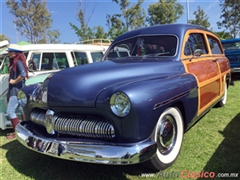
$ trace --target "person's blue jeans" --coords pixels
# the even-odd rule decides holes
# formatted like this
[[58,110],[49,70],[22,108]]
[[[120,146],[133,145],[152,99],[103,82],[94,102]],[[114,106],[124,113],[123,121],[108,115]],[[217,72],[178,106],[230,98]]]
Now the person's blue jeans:
[[17,117],[16,114],[16,107],[17,109],[19,102],[18,104],[17,96],[10,96],[7,108],[7,113],[10,119],[13,119]]

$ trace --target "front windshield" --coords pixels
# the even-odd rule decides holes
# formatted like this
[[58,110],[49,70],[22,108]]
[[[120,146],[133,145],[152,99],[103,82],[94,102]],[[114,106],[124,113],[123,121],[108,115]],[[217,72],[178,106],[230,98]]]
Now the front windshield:
[[124,57],[148,56],[154,57],[165,56],[175,56],[176,52],[177,44],[177,37],[173,35],[161,35],[157,36],[145,36],[137,37],[123,41],[120,42],[111,47],[107,53],[107,54],[104,59],[110,59],[108,60]]

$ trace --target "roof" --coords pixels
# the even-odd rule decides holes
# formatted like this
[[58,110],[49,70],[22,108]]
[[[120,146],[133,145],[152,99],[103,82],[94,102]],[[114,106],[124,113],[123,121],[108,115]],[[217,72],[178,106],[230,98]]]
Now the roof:
[[42,50],[40,51],[53,50],[57,51],[66,50],[70,50],[81,51],[81,50],[85,51],[89,50],[94,51],[107,51],[105,50],[109,47],[107,46],[94,45],[76,44],[28,44],[30,45],[25,45],[21,46],[24,51],[35,50]]
[[196,29],[203,30],[211,32],[211,31],[201,26],[192,24],[162,24],[164,25],[149,26],[151,27],[142,28],[140,29],[127,32],[121,35],[117,38],[114,40],[117,41],[136,36],[144,35],[165,34],[174,34],[178,36],[182,36],[187,30],[192,29]]

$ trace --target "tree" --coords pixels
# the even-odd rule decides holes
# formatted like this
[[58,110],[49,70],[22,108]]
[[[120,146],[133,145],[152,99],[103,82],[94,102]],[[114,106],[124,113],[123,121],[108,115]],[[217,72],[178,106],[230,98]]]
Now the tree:
[[148,13],[149,17],[147,19],[150,25],[165,24],[169,24],[174,23],[182,16],[184,12],[183,11],[184,8],[183,7],[180,3],[177,3],[177,0],[159,0],[159,2],[152,4],[149,5],[148,9]]
[[5,35],[4,34],[0,34],[0,41],[8,40],[6,41],[10,42],[10,38],[9,38]]
[[[131,3],[127,0],[121,0],[120,5],[122,11],[122,15],[125,20],[126,29],[129,31],[130,30],[132,30],[140,28],[143,26],[144,26],[146,16],[146,12],[145,11],[141,6],[144,1],[145,0],[138,0],[138,2],[137,3],[132,5],[133,6],[128,8],[128,7],[130,4]],[[118,3],[118,0],[112,0],[114,1]]]
[[117,14],[111,15],[107,14],[106,18],[107,20],[107,25],[109,28],[108,32],[108,36],[112,39],[114,39],[120,35],[127,31],[127,29],[122,21],[120,17],[121,17],[121,14]]
[[99,26],[95,26],[92,28],[89,27],[88,24],[94,11],[95,11],[95,6],[92,10],[89,17],[88,16],[88,20],[85,15],[87,14],[86,11],[86,6],[83,6],[82,2],[83,1],[79,0],[79,10],[77,14],[78,21],[80,22],[80,27],[77,26],[71,23],[70,24],[71,28],[75,31],[76,35],[79,36],[79,40],[82,41],[88,40],[91,39],[104,39],[108,37],[108,36],[104,31],[103,27]]
[[38,42],[36,43],[43,44],[47,44],[45,43],[51,44],[55,44],[60,43],[60,39],[59,41],[58,39],[60,35],[60,32],[57,30],[50,31],[50,29],[47,33],[47,36],[45,38],[38,40]]
[[221,39],[228,39],[233,38],[231,34],[227,32],[221,31],[219,32],[213,32]]
[[6,3],[7,7],[10,8],[10,13],[14,15],[14,21],[13,21],[16,26],[17,30],[21,32],[19,33],[24,36],[32,43],[36,43],[40,40],[44,39],[47,43],[47,37],[48,31],[51,26],[52,21],[51,19],[51,15],[48,11],[46,7],[46,1],[41,2],[40,0],[22,0],[18,1],[12,0],[7,0]]
[[222,12],[221,16],[219,17],[223,19],[221,21],[217,22],[219,29],[223,27],[228,32],[235,38],[238,36],[240,36],[240,34],[238,34],[240,30],[240,15],[239,17],[240,11],[240,1],[238,0],[220,0],[220,4]]
[[199,5],[197,11],[194,11],[195,19],[193,20],[189,20],[188,23],[193,24],[199,25],[205,27],[205,28],[209,28],[210,26],[210,24],[208,20],[208,16],[205,14],[204,10],[200,8],[200,7]]
[[95,38],[98,39],[107,39],[108,36],[107,33],[105,33],[103,28],[100,26],[95,26],[94,29]]
[[145,0],[138,0],[136,4],[133,4],[130,8],[130,2],[127,0],[111,0],[114,2],[120,5],[121,14],[116,14],[110,15],[108,14],[106,18],[107,18],[107,25],[109,28],[108,34],[110,37],[110,38],[114,39],[121,34],[127,31],[137,29],[141,27],[145,26],[146,14],[143,8],[141,8],[141,6],[144,1]]

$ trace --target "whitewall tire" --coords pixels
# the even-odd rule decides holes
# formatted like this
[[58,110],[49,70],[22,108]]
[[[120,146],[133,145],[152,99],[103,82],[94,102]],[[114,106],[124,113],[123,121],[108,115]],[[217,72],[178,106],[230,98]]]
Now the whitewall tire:
[[177,158],[179,154],[182,144],[184,131],[183,120],[180,110],[176,107],[169,107],[161,114],[159,118],[154,132],[153,137],[157,144],[157,151],[155,156],[147,162],[147,165],[151,168],[155,170],[162,170],[168,168]]
[[222,106],[226,105],[227,101],[227,90],[228,92],[227,82],[225,82],[224,93],[224,94],[220,101],[218,102],[217,106],[220,107],[224,107]]

